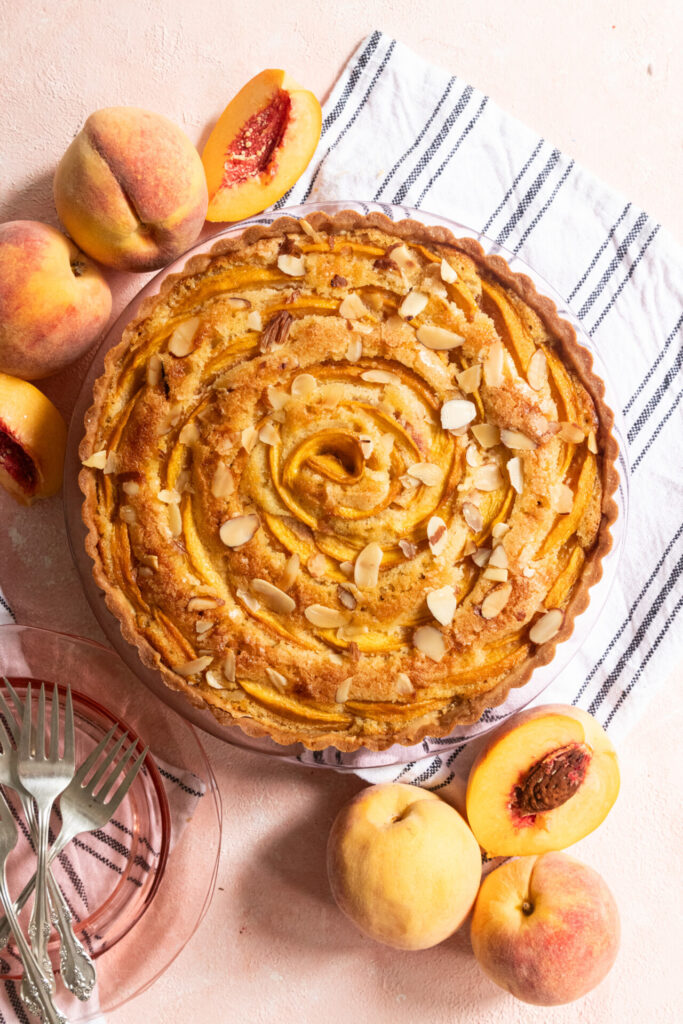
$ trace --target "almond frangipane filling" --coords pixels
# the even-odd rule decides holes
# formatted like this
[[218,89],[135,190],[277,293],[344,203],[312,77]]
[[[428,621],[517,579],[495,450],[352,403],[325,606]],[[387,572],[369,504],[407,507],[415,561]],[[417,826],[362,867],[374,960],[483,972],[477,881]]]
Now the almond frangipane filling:
[[159,667],[168,683],[211,707],[218,719],[285,742],[376,748],[448,731],[455,722],[472,720],[528,676],[538,645],[554,640],[566,621],[565,611],[600,548],[605,498],[600,416],[581,374],[551,328],[556,321],[468,243],[437,241],[412,221],[396,227],[384,218],[312,216],[306,229],[290,218],[195,259],[146,306],[107,361],[82,447],[86,523],[98,581],[146,663]]

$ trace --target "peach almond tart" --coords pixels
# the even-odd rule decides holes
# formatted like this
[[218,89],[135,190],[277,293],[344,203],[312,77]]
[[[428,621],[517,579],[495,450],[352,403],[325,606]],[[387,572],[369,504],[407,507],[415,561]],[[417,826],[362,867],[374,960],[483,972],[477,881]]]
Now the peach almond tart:
[[172,689],[250,734],[313,748],[376,749],[449,733],[456,724],[475,721],[553,657],[556,645],[570,634],[611,543],[617,451],[602,383],[592,372],[590,356],[548,298],[473,241],[416,222],[348,212],[253,227],[189,260],[182,273],[167,278],[107,356],[81,444],[83,509],[95,577],[126,637]]

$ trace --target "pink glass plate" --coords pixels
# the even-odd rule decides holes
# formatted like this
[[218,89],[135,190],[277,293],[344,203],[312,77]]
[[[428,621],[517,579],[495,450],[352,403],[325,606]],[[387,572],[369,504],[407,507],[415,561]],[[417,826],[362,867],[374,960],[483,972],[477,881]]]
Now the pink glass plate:
[[[517,255],[470,227],[421,210],[371,202],[346,201],[313,203],[264,213],[205,239],[152,279],[126,308],[101,343],[83,383],[71,421],[67,447],[64,490],[66,523],[72,555],[88,600],[106,636],[132,671],[164,702],[200,728],[229,743],[257,752],[317,766],[352,771],[362,767],[397,765],[410,762],[435,750],[442,754],[485,733],[538,697],[570,663],[595,627],[615,579],[627,525],[629,475],[623,424],[604,364],[581,323],[554,288]],[[476,238],[487,253],[503,255],[513,271],[530,276],[540,292],[554,299],[561,316],[573,324],[580,342],[593,356],[595,373],[606,383],[606,401],[615,414],[615,435],[619,444],[620,487],[615,497],[620,514],[612,528],[613,546],[603,562],[603,578],[590,590],[590,605],[577,620],[573,633],[558,649],[551,663],[536,670],[527,685],[512,691],[505,702],[472,725],[457,727],[451,735],[433,744],[428,740],[411,747],[396,745],[380,753],[361,750],[348,754],[332,748],[314,754],[299,744],[282,746],[266,738],[250,738],[240,728],[220,725],[210,712],[193,707],[182,695],[169,690],[158,673],[143,666],[136,649],[123,640],[117,619],[107,610],[103,596],[92,577],[92,563],[83,546],[86,532],[81,519],[82,496],[77,479],[80,468],[78,448],[83,435],[84,416],[92,403],[93,384],[102,373],[106,352],[120,341],[122,332],[145,298],[157,294],[166,275],[181,272],[190,256],[208,252],[219,239],[239,235],[250,224],[268,224],[282,216],[306,217],[318,209],[332,215],[348,208],[363,214],[380,211],[395,221],[411,216],[425,224],[446,227],[458,237]]]

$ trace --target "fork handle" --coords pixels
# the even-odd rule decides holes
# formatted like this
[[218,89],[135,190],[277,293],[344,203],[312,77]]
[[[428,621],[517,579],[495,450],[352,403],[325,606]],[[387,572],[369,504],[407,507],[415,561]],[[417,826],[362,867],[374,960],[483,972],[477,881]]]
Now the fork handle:
[[[13,904],[15,913],[18,915],[23,908],[33,892],[36,884],[37,876],[36,873],[25,885],[19,896]],[[48,859],[49,864],[61,853],[72,837],[59,835],[51,848]],[[12,926],[6,914],[0,921],[0,949],[4,948],[12,932]]]
[[37,856],[36,893],[29,923],[28,932],[32,947],[37,959],[46,975],[54,984],[52,967],[47,950],[51,926],[50,904],[47,888],[47,881],[49,822],[52,805],[46,806],[38,806],[37,821]]
[[73,932],[71,913],[59,886],[48,867],[47,876],[49,892],[53,913],[53,920],[60,936],[60,958],[61,978],[68,989],[82,1002],[90,997],[96,981],[96,974],[93,962],[83,946]]

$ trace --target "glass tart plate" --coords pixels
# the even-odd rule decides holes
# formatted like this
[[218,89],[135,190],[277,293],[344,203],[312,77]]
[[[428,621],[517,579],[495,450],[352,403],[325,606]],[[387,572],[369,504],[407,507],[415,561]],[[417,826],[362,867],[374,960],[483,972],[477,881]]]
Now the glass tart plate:
[[[72,555],[87,598],[105,634],[132,672],[157,696],[194,725],[227,742],[254,752],[348,772],[372,766],[404,765],[433,751],[442,754],[487,732],[537,698],[569,665],[596,625],[616,577],[627,525],[629,469],[624,427],[606,367],[580,321],[557,291],[521,258],[482,233],[460,223],[410,207],[371,202],[337,201],[306,204],[267,212],[234,225],[199,243],[146,284],[115,322],[99,346],[80,391],[71,421],[67,445],[64,490],[66,524]],[[430,226],[446,227],[458,237],[476,238],[487,254],[500,254],[514,272],[528,274],[540,292],[555,301],[560,316],[574,325],[579,343],[592,353],[595,373],[605,382],[605,399],[615,416],[614,434],[621,450],[617,466],[621,482],[615,497],[619,516],[611,528],[613,543],[602,564],[603,578],[590,589],[590,605],[577,619],[571,637],[559,646],[551,663],[535,670],[528,684],[512,690],[504,703],[484,714],[478,722],[456,728],[451,735],[433,742],[428,739],[415,746],[395,745],[382,752],[371,752],[364,748],[347,754],[331,748],[313,754],[300,744],[280,745],[267,738],[250,738],[238,726],[222,726],[209,712],[195,707],[165,685],[160,674],[143,665],[135,648],[122,638],[118,621],[107,609],[103,595],[92,577],[92,562],[84,547],[86,531],[81,518],[82,494],[77,483],[80,464],[78,449],[84,433],[84,416],[92,404],[93,384],[103,371],[105,354],[119,342],[126,326],[136,314],[143,300],[158,293],[165,276],[181,272],[190,256],[208,252],[218,240],[239,235],[250,224],[269,224],[281,216],[305,217],[318,210],[331,214],[350,209],[362,214],[380,212],[395,221],[410,217]]]
[[[59,684],[62,705],[65,686],[70,683],[74,696],[77,765],[115,723],[151,750],[143,769],[115,815],[116,824],[94,834],[84,833],[68,846],[54,870],[81,919],[74,929],[95,961],[97,984],[91,1000],[80,1003],[58,982],[56,1001],[71,1022],[88,1022],[124,1004],[145,990],[168,968],[194,934],[209,907],[214,891],[220,852],[222,813],[215,777],[194,728],[144,689],[113,651],[91,640],[21,625],[0,626],[0,675],[17,682],[22,697],[27,679]],[[32,855],[22,857],[15,849],[8,864],[9,888],[16,895],[35,867]],[[14,1003],[9,987],[22,973],[11,943],[0,955],[8,999]],[[49,948],[55,970],[59,966],[58,939],[53,935]],[[97,894],[83,914],[79,894]],[[59,828],[59,819],[53,814],[53,828]],[[30,903],[24,912],[27,924]],[[176,832],[180,820],[185,826]]]

